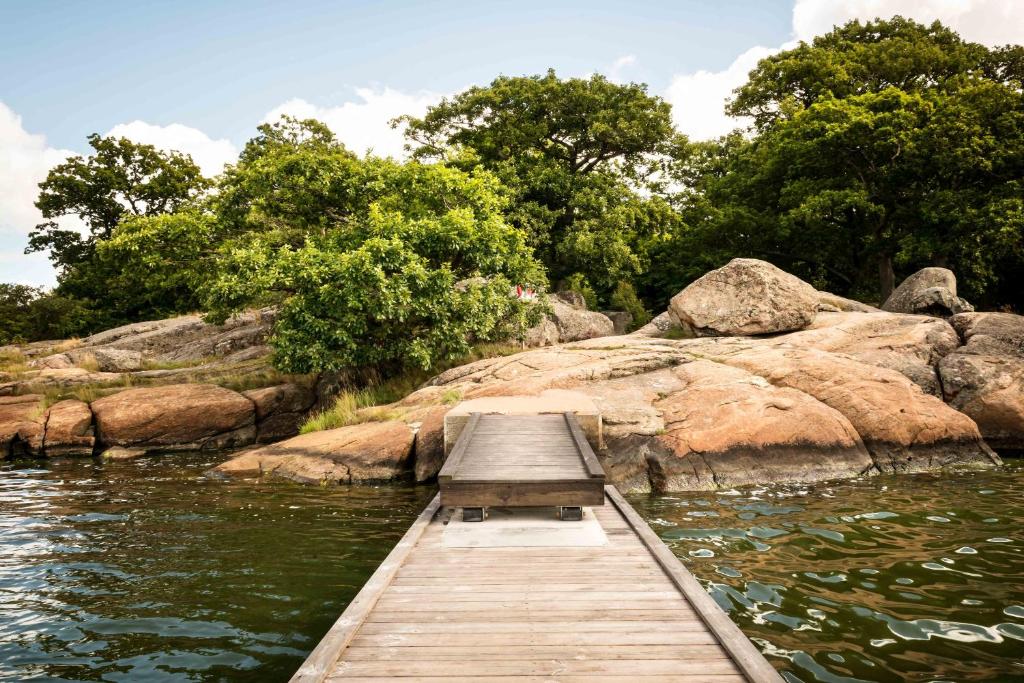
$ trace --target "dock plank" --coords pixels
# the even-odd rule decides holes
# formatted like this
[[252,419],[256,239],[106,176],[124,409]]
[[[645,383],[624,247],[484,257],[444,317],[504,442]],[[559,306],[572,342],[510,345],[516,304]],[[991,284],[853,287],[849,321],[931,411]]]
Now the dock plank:
[[[609,505],[591,510],[609,537],[604,547],[451,548],[443,545],[445,522],[449,516],[436,511],[408,542],[398,566],[389,566],[387,581],[373,581],[375,593],[340,620],[347,624],[343,646],[335,633],[333,658],[321,656],[320,678],[293,678],[293,682],[421,681],[425,683],[500,682],[504,683],[559,682],[633,683],[683,681],[688,683],[781,682],[781,678],[701,588],[710,605],[687,594],[680,584],[680,575],[696,582],[673,556],[667,569],[652,540],[636,528],[635,512],[608,486]],[[732,631],[715,619],[728,621]]]

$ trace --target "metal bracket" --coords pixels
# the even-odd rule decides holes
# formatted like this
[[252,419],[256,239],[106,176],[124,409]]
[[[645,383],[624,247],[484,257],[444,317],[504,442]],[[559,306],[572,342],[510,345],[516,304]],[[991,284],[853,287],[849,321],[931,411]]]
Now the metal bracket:
[[462,520],[465,522],[482,522],[486,517],[486,508],[482,507],[464,507],[462,513]]
[[583,518],[583,508],[579,506],[559,506],[559,518],[564,521],[581,521]]

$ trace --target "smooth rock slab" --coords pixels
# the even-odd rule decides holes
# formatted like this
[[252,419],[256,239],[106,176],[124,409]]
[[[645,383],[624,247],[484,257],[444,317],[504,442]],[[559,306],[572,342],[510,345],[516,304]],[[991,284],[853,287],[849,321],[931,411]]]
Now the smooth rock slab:
[[309,484],[343,484],[394,479],[402,475],[409,464],[414,438],[412,429],[403,422],[395,421],[365,423],[305,434],[280,442],[247,451],[211,470],[214,475],[251,476],[282,478]]
[[256,435],[254,403],[236,392],[211,384],[181,384],[127,390],[94,401],[91,405],[95,417],[98,441],[103,445],[144,448],[149,451],[216,449],[236,447],[253,443]]
[[43,396],[35,394],[28,394],[17,396],[0,396],[0,459],[10,457],[36,455],[40,454],[44,427],[43,411],[40,406]]

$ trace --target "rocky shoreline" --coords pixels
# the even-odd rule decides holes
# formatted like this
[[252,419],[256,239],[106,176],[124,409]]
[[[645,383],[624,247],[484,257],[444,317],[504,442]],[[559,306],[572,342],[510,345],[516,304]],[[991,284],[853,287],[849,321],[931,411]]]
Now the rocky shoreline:
[[353,483],[411,477],[421,482],[433,479],[443,462],[443,418],[455,401],[487,397],[539,396],[552,391],[573,391],[594,402],[603,416],[604,432],[598,453],[611,481],[627,492],[712,489],[780,481],[813,481],[878,473],[927,471],[949,467],[993,467],[1001,462],[995,451],[1024,450],[1024,317],[1006,313],[977,313],[957,295],[951,272],[932,268],[910,277],[880,309],[822,292],[765,262],[738,259],[694,282],[673,299],[667,311],[636,333],[613,336],[609,318],[595,313],[563,311],[538,330],[537,348],[452,368],[386,409],[388,418],[289,438],[315,401],[314,391],[291,383],[241,392],[202,383],[126,390],[83,406],[66,400],[31,418],[36,405],[26,396],[0,397],[0,437],[47,455],[83,454],[114,446],[145,451],[250,447],[214,470],[220,475],[277,477],[305,483]]

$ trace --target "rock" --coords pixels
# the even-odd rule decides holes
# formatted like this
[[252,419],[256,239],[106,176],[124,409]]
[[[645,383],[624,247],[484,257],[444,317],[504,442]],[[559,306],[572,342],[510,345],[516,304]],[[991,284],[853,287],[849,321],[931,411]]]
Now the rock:
[[557,326],[553,320],[549,317],[545,315],[538,324],[528,329],[525,334],[523,342],[525,346],[531,348],[549,346],[559,343],[559,331]]
[[330,430],[308,433],[274,444],[249,450],[214,468],[211,472],[215,474],[239,476],[267,476],[314,484],[345,484],[393,479],[401,476],[409,464],[414,440],[413,430],[402,421],[364,423]]
[[553,310],[551,316],[559,335],[559,341],[563,343],[613,335],[615,331],[613,322],[606,316],[600,313],[579,309],[559,301],[553,301],[551,305]]
[[256,442],[267,443],[297,435],[301,425],[306,418],[316,399],[315,393],[309,388],[291,383],[247,391],[242,394],[254,403],[257,429]]
[[0,397],[0,459],[11,457],[20,457],[40,455],[44,428],[42,404],[43,396],[34,394]]
[[[651,337],[662,337],[677,332],[683,333],[691,331],[688,330],[684,331],[680,324],[671,315],[667,310],[654,318],[648,323],[632,333],[633,335]],[[688,336],[693,337],[692,332]]]
[[999,459],[984,442],[976,424],[967,416],[949,407],[938,398],[925,394],[907,378],[894,371],[861,363],[850,357],[816,350],[755,347],[722,354],[716,359],[762,376],[775,385],[799,390],[813,397],[844,415],[857,431],[879,470],[885,472],[924,471],[948,465],[974,465],[989,466],[999,463]]
[[942,319],[877,311],[872,313],[820,313],[809,328],[779,338],[780,343],[850,355],[865,363],[898,371],[931,395],[942,397],[942,391],[936,368],[940,360],[959,346],[959,337],[951,325]]
[[701,360],[679,366],[671,371],[683,382],[679,390],[651,404],[662,414],[664,429],[656,438],[661,447],[654,450],[651,475],[657,490],[694,490],[791,480],[814,481],[871,471],[874,464],[855,429],[841,413],[800,391],[774,386],[766,380],[739,369]]
[[72,350],[67,354],[75,363],[80,365],[89,361],[95,361],[98,372],[121,373],[138,371],[142,369],[142,353],[137,351],[105,347],[81,348]]
[[276,315],[272,308],[241,312],[221,325],[208,324],[198,315],[181,316],[174,318],[136,323],[115,328],[85,338],[80,348],[86,350],[107,347],[141,352],[144,357],[162,361],[196,361],[213,357],[228,357],[252,347],[264,347]]
[[43,369],[66,369],[74,367],[74,363],[67,353],[58,353],[38,358],[29,362],[28,366]]
[[432,480],[436,477],[445,460],[444,417],[449,411],[448,406],[439,406],[429,410],[423,417],[416,433],[414,450],[415,456],[414,474],[417,482],[424,482]]
[[43,452],[47,457],[74,456],[88,457],[93,455],[95,442],[93,424],[93,416],[88,404],[78,400],[69,399],[55,403],[46,411],[45,433],[43,439]]
[[734,259],[723,267],[708,273],[692,283],[670,301],[669,310],[674,319],[684,327],[690,328],[699,336],[743,336],[775,333],[802,329],[814,320],[818,307],[818,292],[810,285],[766,262],[753,259]]
[[945,398],[953,407],[971,417],[978,425],[986,441],[996,449],[1011,451],[1024,451],[1024,317],[1005,313],[963,313],[952,317],[951,322],[967,344],[944,358],[939,366]]
[[585,298],[581,293],[569,290],[564,290],[555,293],[554,298],[555,300],[568,305],[577,310],[588,310]]
[[965,300],[957,296],[956,276],[947,268],[929,267],[918,271],[904,280],[882,305],[883,310],[892,312],[928,315],[938,317],[947,317],[954,314],[973,311],[973,307]]
[[126,448],[115,446],[106,450],[101,454],[101,458],[105,460],[117,461],[124,460],[129,460],[141,457],[147,454],[147,450],[143,448]]
[[95,416],[98,442],[105,446],[137,447],[152,451],[190,450],[231,448],[253,443],[256,436],[254,403],[234,391],[210,384],[180,384],[127,390],[97,400],[90,405]]
[[623,311],[604,311],[601,313],[612,321],[613,325],[614,334],[619,335],[623,335],[627,333],[633,321],[633,317],[629,312]]
[[869,305],[850,299],[839,296],[828,292],[818,291],[818,310],[832,312],[855,312],[866,313],[877,312],[879,309]]

